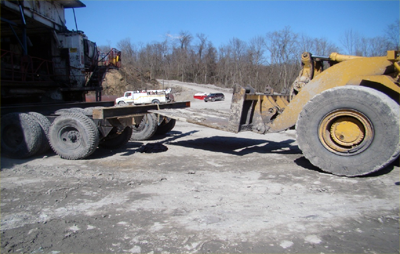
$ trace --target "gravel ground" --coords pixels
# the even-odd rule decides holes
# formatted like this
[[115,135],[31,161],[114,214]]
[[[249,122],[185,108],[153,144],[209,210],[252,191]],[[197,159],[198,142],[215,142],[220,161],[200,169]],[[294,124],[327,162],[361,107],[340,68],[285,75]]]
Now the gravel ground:
[[[235,134],[224,132],[178,121],[174,130],[164,136],[159,136],[144,142],[129,142],[126,148],[115,150],[99,149],[87,159],[74,161],[64,160],[52,153],[23,160],[1,157],[1,253],[13,252],[50,253],[296,253],[399,253],[399,165],[393,164],[378,174],[366,177],[346,178],[323,173],[309,163],[302,155],[296,143],[294,129],[274,134],[260,135],[250,132]],[[199,86],[170,80],[170,84],[184,86],[181,96],[192,100],[192,107],[228,110],[230,103],[229,90],[223,90],[227,99],[222,102],[210,102],[196,101],[190,98],[193,92],[213,92],[222,90],[209,85]],[[168,151],[157,153],[139,153],[139,147],[149,143],[161,143],[167,147]]]

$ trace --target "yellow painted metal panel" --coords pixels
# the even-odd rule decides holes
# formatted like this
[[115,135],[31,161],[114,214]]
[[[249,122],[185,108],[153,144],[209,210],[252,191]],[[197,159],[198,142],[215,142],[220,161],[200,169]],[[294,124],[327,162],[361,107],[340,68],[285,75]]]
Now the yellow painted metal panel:
[[383,84],[383,85],[400,94],[400,88],[399,86],[395,84],[395,80],[389,76],[383,75],[379,75],[381,76],[366,76],[362,78],[364,80],[378,83]]

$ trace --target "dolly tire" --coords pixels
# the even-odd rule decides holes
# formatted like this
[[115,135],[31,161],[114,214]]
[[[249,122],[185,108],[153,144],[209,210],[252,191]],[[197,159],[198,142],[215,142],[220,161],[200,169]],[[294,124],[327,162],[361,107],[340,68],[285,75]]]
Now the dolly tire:
[[157,119],[156,115],[152,113],[147,113],[149,114],[145,114],[140,123],[136,125],[131,125],[132,131],[131,140],[134,141],[140,141],[150,139],[154,135],[157,130],[158,125],[157,124]]
[[30,112],[27,114],[34,118],[36,122],[40,125],[42,132],[42,137],[41,146],[38,151],[37,154],[42,154],[50,150],[50,145],[47,137],[49,132],[49,129],[51,125],[50,121],[43,115],[39,113],[35,112]]
[[61,158],[72,160],[82,159],[87,157],[95,151],[99,143],[99,134],[96,124],[88,117],[79,113],[66,113],[56,118],[50,127],[49,133],[48,137],[52,148]]
[[1,119],[1,150],[2,154],[12,158],[25,158],[33,155],[38,152],[42,144],[43,137],[42,131],[40,126],[33,117],[25,113],[11,113],[4,115]]
[[175,127],[176,121],[175,119],[169,118],[168,119],[169,120],[167,123],[167,119],[165,119],[162,122],[157,128],[155,135],[163,135],[169,132]]
[[126,127],[121,134],[117,134],[115,130],[112,130],[109,135],[105,138],[99,143],[99,147],[105,148],[108,149],[116,149],[124,146],[128,143],[130,139],[132,134],[132,130],[130,127]]

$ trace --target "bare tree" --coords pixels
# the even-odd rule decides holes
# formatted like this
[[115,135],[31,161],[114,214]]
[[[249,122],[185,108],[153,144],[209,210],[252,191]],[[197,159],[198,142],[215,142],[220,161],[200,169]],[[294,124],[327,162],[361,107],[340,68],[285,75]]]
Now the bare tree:
[[231,53],[231,57],[233,61],[234,65],[232,66],[231,73],[233,81],[233,83],[236,83],[243,84],[244,81],[243,76],[244,69],[245,65],[245,56],[247,48],[246,42],[243,41],[237,38],[234,38],[230,40]]
[[174,51],[178,53],[179,64],[178,65],[179,73],[180,71],[181,80],[184,81],[187,70],[189,66],[189,60],[188,62],[189,56],[189,47],[193,37],[190,33],[186,31],[181,31],[178,39],[180,43],[180,49]]
[[193,38],[193,37],[189,32],[185,31],[181,31],[178,39],[180,43],[180,47],[181,49],[185,49],[186,50],[190,44]]
[[267,48],[269,53],[270,61],[271,66],[273,75],[271,77],[269,85],[276,89],[288,90],[290,85],[297,75],[299,70],[299,51],[298,34],[292,32],[290,27],[285,27],[284,29],[267,34]]
[[207,42],[207,38],[204,34],[200,33],[202,34],[196,34],[196,36],[199,41],[197,45],[196,44],[197,49],[197,53],[200,59],[202,58],[202,54],[205,47],[206,47]]
[[125,64],[131,65],[129,64],[134,64],[136,60],[136,52],[137,52],[134,45],[131,42],[129,38],[125,38],[117,43],[117,46],[120,51],[121,51],[121,55],[124,56],[120,59],[122,60],[122,64],[127,65]]
[[230,56],[231,54],[231,49],[229,45],[224,45],[220,47],[219,48],[219,54],[217,68],[218,81],[226,87],[230,82],[231,84],[231,76],[230,69],[231,63],[232,61]]
[[314,49],[313,53],[316,55],[328,56],[330,53],[339,51],[339,48],[334,44],[328,41],[327,39],[323,38],[317,38],[315,39],[314,40]]
[[299,39],[299,50],[302,52],[309,52],[314,54],[318,54],[316,53],[315,44],[315,39],[304,34],[302,34],[301,36],[300,34],[298,41]]
[[196,34],[196,38],[198,39],[198,43],[195,45],[196,51],[195,65],[194,76],[194,82],[197,82],[198,79],[202,80],[206,80],[206,77],[202,78],[205,74],[206,76],[207,67],[204,60],[204,53],[203,53],[207,45],[207,37],[203,34]]
[[357,50],[359,53],[360,51],[362,56],[379,56],[386,55],[386,51],[390,49],[391,45],[387,39],[387,38],[379,36],[371,38],[365,38],[363,37],[360,39],[360,43]]
[[361,39],[359,34],[351,29],[346,31],[340,40],[340,41],[345,50],[347,54],[354,55],[361,55],[361,52],[359,51],[360,41]]
[[249,67],[249,77],[248,77],[250,85],[251,85],[257,90],[261,90],[265,88],[263,83],[260,79],[260,73],[262,70],[262,66],[266,64],[265,53],[266,49],[266,45],[264,37],[258,36],[251,39],[250,44],[248,49]]
[[[205,64],[204,68],[204,83],[210,82],[211,83],[215,83],[215,79],[217,66],[217,56],[218,54],[216,48],[211,44],[213,43],[209,42],[205,50],[205,55],[204,60]],[[212,82],[212,78],[214,78],[214,82]]]
[[399,19],[387,26],[385,33],[386,31],[386,37],[389,43],[392,50],[400,50],[400,21]]

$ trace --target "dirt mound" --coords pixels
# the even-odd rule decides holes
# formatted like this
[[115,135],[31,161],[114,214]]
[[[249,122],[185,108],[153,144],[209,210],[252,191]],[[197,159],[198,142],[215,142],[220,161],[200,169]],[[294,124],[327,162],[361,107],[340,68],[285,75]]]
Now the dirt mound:
[[[121,97],[125,91],[134,90],[150,90],[161,89],[159,82],[155,79],[151,79],[149,73],[141,73],[133,69],[127,69],[123,67],[118,70],[111,69],[106,75],[103,81],[103,90],[102,94],[106,95]],[[94,95],[94,92],[88,94],[90,95]]]

